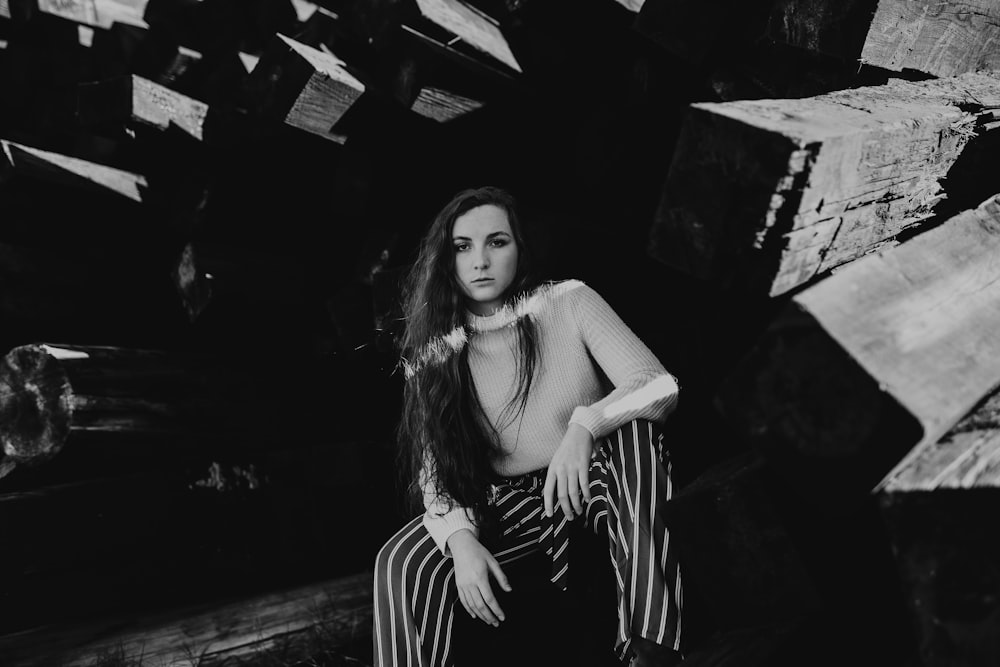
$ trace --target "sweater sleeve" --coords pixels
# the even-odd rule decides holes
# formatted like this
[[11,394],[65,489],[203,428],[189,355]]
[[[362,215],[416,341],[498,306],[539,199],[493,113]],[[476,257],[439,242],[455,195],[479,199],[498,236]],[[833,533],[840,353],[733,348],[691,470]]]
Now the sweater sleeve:
[[447,498],[442,498],[437,491],[433,478],[433,467],[426,460],[420,476],[420,483],[423,493],[425,512],[423,518],[423,524],[442,553],[446,556],[451,556],[447,543],[448,538],[457,531],[464,528],[471,530],[478,538],[478,529],[473,519],[472,512],[466,508],[457,506],[450,506]]
[[654,354],[622,320],[606,301],[593,289],[584,284],[571,292],[574,297],[570,305],[578,332],[590,353],[615,387],[608,395],[593,404],[576,407],[568,421],[586,427],[597,441],[629,421],[640,418],[662,423],[675,406],[679,389],[676,378],[666,371]]

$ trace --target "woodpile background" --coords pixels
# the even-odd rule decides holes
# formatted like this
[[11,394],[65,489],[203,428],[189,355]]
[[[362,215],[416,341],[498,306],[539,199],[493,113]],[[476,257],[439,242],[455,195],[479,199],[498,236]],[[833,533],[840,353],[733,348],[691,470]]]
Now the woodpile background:
[[[669,512],[684,567],[686,639],[690,665],[1000,665],[1000,544],[992,527],[1000,477],[1000,16],[999,3],[926,0],[618,0],[0,0],[0,648],[1,665],[186,664],[370,664],[371,569],[378,547],[403,523],[393,457],[401,382],[392,345],[399,332],[397,285],[432,214],[459,188],[504,185],[520,199],[545,278],[579,278],[596,287],[680,380],[684,398],[667,425],[678,492]],[[508,601],[526,620],[465,646],[465,664],[510,664],[523,638],[554,617],[568,631],[583,622],[573,603],[543,594],[543,606]]]

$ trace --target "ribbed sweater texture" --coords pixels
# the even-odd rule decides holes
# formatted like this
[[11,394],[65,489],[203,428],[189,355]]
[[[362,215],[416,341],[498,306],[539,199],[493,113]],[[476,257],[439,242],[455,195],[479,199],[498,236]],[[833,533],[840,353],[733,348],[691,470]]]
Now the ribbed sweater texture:
[[[629,421],[639,418],[662,423],[677,404],[678,385],[652,352],[622,320],[600,294],[580,280],[568,280],[542,284],[529,297],[490,316],[479,316],[467,310],[466,320],[473,333],[468,337],[468,359],[472,378],[486,417],[498,428],[502,453],[494,462],[494,471],[503,476],[514,476],[547,467],[572,422],[587,428],[596,442]],[[511,421],[509,411],[504,415],[506,424],[499,424],[499,417],[516,392],[519,365],[517,324],[518,317],[533,317],[538,332],[539,356],[525,408]],[[479,535],[470,511],[460,507],[450,507],[447,499],[438,497],[426,473],[424,524],[443,553],[448,554],[447,540],[455,531],[466,528]]]

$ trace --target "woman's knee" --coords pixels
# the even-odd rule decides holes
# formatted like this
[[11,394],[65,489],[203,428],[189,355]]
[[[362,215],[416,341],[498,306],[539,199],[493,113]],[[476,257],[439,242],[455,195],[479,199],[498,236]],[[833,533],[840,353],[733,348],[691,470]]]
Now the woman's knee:
[[647,458],[647,453],[650,448],[660,459],[664,458],[662,425],[647,419],[633,419],[606,436],[606,443],[612,451],[629,459],[638,459],[644,462]]
[[376,582],[384,582],[393,590],[398,590],[405,580],[407,564],[428,550],[426,542],[431,540],[421,523],[411,521],[385,543],[377,553],[375,565],[375,572]]

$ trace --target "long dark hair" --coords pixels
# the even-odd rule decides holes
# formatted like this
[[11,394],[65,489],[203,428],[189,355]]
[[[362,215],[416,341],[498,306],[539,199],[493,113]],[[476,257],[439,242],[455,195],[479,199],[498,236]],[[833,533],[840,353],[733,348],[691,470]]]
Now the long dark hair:
[[493,477],[491,461],[500,453],[498,433],[524,410],[538,357],[537,331],[530,316],[516,319],[519,362],[517,391],[498,419],[501,424],[490,424],[479,401],[469,367],[467,340],[476,334],[466,323],[466,300],[455,273],[455,252],[452,235],[456,218],[482,205],[495,205],[506,212],[519,255],[514,280],[503,297],[505,306],[525,297],[538,285],[531,271],[531,257],[513,195],[497,187],[482,187],[460,191],[439,212],[421,240],[415,261],[402,282],[401,298],[404,332],[398,339],[402,364],[406,370],[401,417],[397,430],[403,478],[411,511],[423,511],[423,482],[421,472],[432,468],[435,492],[450,505],[469,508],[481,525],[488,520],[488,490]]

